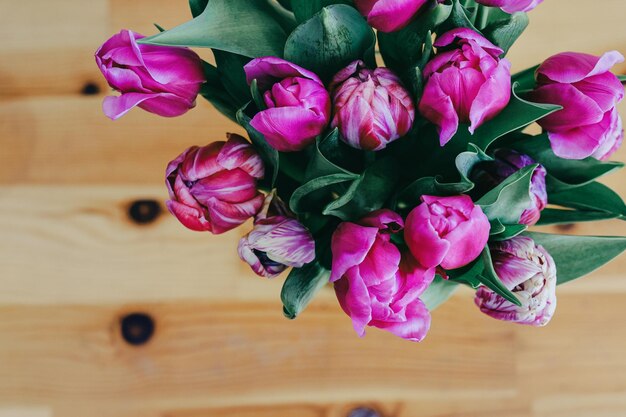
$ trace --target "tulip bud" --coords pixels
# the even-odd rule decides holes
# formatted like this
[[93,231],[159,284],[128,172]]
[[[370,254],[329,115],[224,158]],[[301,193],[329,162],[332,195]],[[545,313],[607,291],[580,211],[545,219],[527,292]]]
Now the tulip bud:
[[238,252],[241,259],[249,264],[257,275],[271,278],[277,276],[290,266],[299,268],[315,260],[315,242],[309,231],[293,217],[282,201],[272,192],[265,200],[264,207],[257,217],[253,230],[239,241]]
[[168,164],[166,172],[166,183],[170,197],[166,207],[185,226],[194,231],[208,231],[215,234],[223,233],[238,226],[258,213],[263,203],[263,195],[256,189],[256,180],[264,176],[264,168],[261,158],[247,141],[239,135],[229,134],[227,142],[215,142],[204,147],[191,147]]
[[112,88],[122,93],[119,97],[108,96],[104,99],[103,108],[105,115],[114,120],[124,115],[135,106],[164,117],[180,116],[195,106],[195,100],[205,79],[201,59],[191,50],[187,48],[138,44],[137,41],[145,36],[127,30],[123,30],[107,41],[96,51],[95,58],[99,68]]
[[469,196],[464,195],[449,197],[422,196],[423,203],[411,211],[406,220],[405,240],[411,252],[418,262],[428,268],[439,266],[448,270],[460,268],[468,264],[477,258],[484,249],[489,239],[490,225],[489,220],[480,207],[475,205]]
[[492,317],[500,320],[535,326],[544,326],[551,320],[556,308],[556,286],[557,282],[556,269],[553,259],[543,247],[539,246],[529,237],[519,236],[512,239],[491,244],[490,248],[495,271],[507,289],[513,292],[521,302],[521,307],[515,305],[486,287],[480,287],[476,293],[475,302],[482,312]]
[[[468,28],[459,28],[442,34],[434,44],[438,48],[438,54],[424,67],[425,86],[419,109],[422,115],[438,127],[442,147],[457,133],[459,123],[470,123],[469,131],[473,134],[475,130],[485,122],[493,118],[504,109],[510,100],[511,90],[510,61],[498,57],[503,53],[502,49],[494,45],[480,34]],[[455,43],[457,48],[449,49]]]
[[332,127],[338,127],[345,142],[356,148],[374,151],[383,149],[391,142],[407,134],[411,128],[415,117],[414,104],[408,91],[403,87],[399,78],[390,70],[386,68],[377,68],[373,70],[365,68],[363,61],[355,61],[336,74],[330,86],[333,97],[334,109],[334,117],[331,123]]
[[477,3],[487,6],[495,7],[499,7],[504,11],[511,14],[517,12],[527,12],[533,9],[543,2],[543,0],[476,0]]
[[[477,196],[482,196],[500,184],[510,176],[525,167],[536,163],[533,159],[526,155],[507,149],[499,149],[494,154],[495,160],[482,162],[476,165],[470,174],[470,178],[476,185],[475,191]],[[545,180],[547,173],[544,167],[540,165],[535,169],[532,175],[530,186],[531,201],[529,207],[522,213],[519,223],[531,226],[537,223],[541,215],[541,211],[547,206],[548,199]]]
[[389,210],[377,210],[356,223],[346,222],[339,225],[332,238],[331,247],[333,257],[330,281],[335,283],[335,291],[342,309],[351,317],[355,331],[362,337],[365,333],[365,327],[370,326],[388,331],[407,340],[419,342],[425,337],[429,329],[431,319],[429,311],[419,298],[433,281],[435,272],[434,268],[425,268],[416,261],[408,251],[402,253],[391,241],[391,235],[400,232],[404,226],[401,216]]
[[417,15],[420,10],[429,0],[355,0],[355,6],[364,17],[366,17],[369,25],[382,32],[393,32],[401,29],[407,25]]
[[323,132],[327,126],[330,119],[330,97],[319,77],[313,73],[292,63],[276,57],[264,57],[253,60],[244,67],[248,84],[256,79],[267,109],[257,113],[251,121],[250,125],[263,135],[271,147],[279,151],[284,152],[300,151],[313,142],[317,136]]
[[537,88],[528,96],[532,101],[559,105],[564,108],[539,120],[538,123],[547,131],[554,153],[561,158],[574,159],[581,159],[591,156],[605,160],[619,146],[623,132],[621,119],[615,106],[624,98],[624,89],[618,78],[610,72],[611,67],[618,63],[623,62],[624,58],[619,52],[613,51],[598,57],[586,54],[570,52],[558,54],[546,60],[537,70]]

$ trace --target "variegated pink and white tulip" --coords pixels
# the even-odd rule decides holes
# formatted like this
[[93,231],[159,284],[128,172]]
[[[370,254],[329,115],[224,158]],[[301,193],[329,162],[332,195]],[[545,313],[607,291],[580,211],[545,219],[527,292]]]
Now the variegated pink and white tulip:
[[168,164],[166,171],[166,184],[168,188],[170,199],[166,204],[170,212],[186,227],[195,231],[208,231],[215,234],[223,233],[240,225],[258,213],[263,204],[264,198],[257,188],[257,179],[264,177],[264,166],[262,160],[250,143],[237,134],[229,134],[227,141],[214,142],[204,147],[195,146],[188,149]]
[[542,246],[536,245],[532,238],[519,236],[512,239],[491,244],[490,248],[495,271],[505,286],[516,295],[523,305],[520,307],[506,300],[491,290],[485,287],[479,288],[476,294],[475,302],[482,312],[496,319],[534,326],[544,326],[549,322],[555,313],[557,302],[556,296],[557,272],[554,261],[550,255]]
[[403,86],[398,76],[386,68],[367,69],[362,61],[355,61],[337,73],[333,79],[330,86],[333,99],[334,115],[331,123],[332,127],[338,127],[344,141],[355,148],[376,151],[383,149],[391,142],[407,134],[412,127],[415,116],[414,104],[409,93]]
[[495,7],[499,7],[504,11],[508,13],[523,12],[527,12],[533,9],[543,2],[543,0],[476,0],[477,3],[487,6]]
[[241,259],[248,264],[257,275],[269,278],[275,277],[289,267],[299,268],[315,260],[315,242],[311,234],[305,226],[300,223],[273,191],[265,200],[264,206],[257,216],[253,230],[241,239],[238,246],[238,253]]

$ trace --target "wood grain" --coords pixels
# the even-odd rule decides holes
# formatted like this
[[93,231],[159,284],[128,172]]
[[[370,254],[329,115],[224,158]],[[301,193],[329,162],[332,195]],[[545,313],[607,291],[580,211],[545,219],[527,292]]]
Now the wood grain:
[[[165,164],[186,147],[222,139],[227,131],[242,132],[203,101],[183,118],[164,119],[136,110],[114,123],[103,117],[99,104],[108,90],[93,61],[93,52],[105,38],[126,27],[149,35],[154,21],[168,28],[188,19],[187,0],[78,0],[30,1],[0,0],[0,220],[0,417],[347,417],[353,408],[368,407],[387,417],[619,417],[626,415],[626,334],[621,320],[626,314],[626,258],[621,258],[586,279],[559,288],[559,307],[551,325],[541,329],[517,327],[488,318],[474,308],[470,290],[462,290],[434,314],[431,333],[423,344],[411,344],[372,329],[360,340],[338,307],[332,290],[326,287],[305,313],[294,322],[282,318],[279,294],[283,279],[267,280],[256,277],[237,259],[235,247],[245,228],[217,237],[187,231],[164,211],[153,223],[137,225],[127,216],[131,202],[151,198],[162,204],[166,196],[162,177]],[[626,51],[623,0],[604,0],[591,8],[586,0],[548,0],[531,13],[531,26],[509,55],[516,70],[530,66],[561,50],[579,50],[597,54],[610,49]],[[143,312],[154,319],[155,335],[143,346],[130,346],[120,335],[120,319],[131,312]],[[626,226],[617,220],[558,230],[583,234],[626,234]],[[626,173],[607,177],[605,181],[626,196]],[[88,83],[101,89],[95,96],[80,94]],[[625,149],[615,159],[626,161]]]

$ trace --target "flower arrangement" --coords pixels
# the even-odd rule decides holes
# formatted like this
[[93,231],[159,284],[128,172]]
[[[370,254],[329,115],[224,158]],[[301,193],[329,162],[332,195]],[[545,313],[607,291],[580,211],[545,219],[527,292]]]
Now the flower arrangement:
[[[506,54],[529,23],[527,13],[543,0],[190,0],[192,21],[147,37],[125,29],[104,43],[96,53],[96,62],[112,88],[122,94],[105,98],[103,107],[105,115],[116,120],[135,106],[164,117],[180,116],[194,107],[198,94],[247,131],[248,139],[234,133],[205,146],[192,146],[166,165],[167,208],[186,228],[220,235],[253,220],[252,230],[239,241],[238,254],[259,276],[273,278],[291,268],[281,293],[285,316],[295,319],[324,284],[333,283],[340,306],[351,318],[356,332],[363,336],[368,326],[386,330],[407,340],[422,341],[431,326],[431,312],[461,284],[476,289],[475,302],[481,312],[501,320],[537,326],[547,325],[556,310],[556,286],[584,276],[626,250],[625,237],[571,236],[527,231],[529,227],[626,218],[626,207],[620,197],[597,179],[624,166],[608,160],[623,140],[622,122],[615,107],[625,96],[621,80],[609,71],[624,58],[615,50],[599,57],[570,51],[549,58],[537,66],[513,75]],[[217,65],[202,61],[190,48],[211,48]],[[531,134],[527,126],[539,124],[542,133]]]

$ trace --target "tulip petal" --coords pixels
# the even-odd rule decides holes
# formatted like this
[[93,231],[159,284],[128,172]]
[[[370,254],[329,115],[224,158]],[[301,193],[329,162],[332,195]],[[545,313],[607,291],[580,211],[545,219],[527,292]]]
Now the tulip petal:
[[589,77],[577,83],[573,84],[578,90],[595,101],[603,112],[606,112],[614,108],[624,97],[624,87],[617,77],[609,72]]
[[549,115],[538,122],[543,128],[551,132],[555,132],[567,130],[577,127],[600,122],[604,115],[597,103],[570,84],[550,84],[539,87],[530,94],[530,100],[540,103],[548,103],[562,106],[563,109]]
[[369,292],[368,289],[358,274],[358,268],[354,267],[347,270],[344,278],[335,283],[335,291],[339,302],[342,308],[352,319],[354,329],[361,338],[365,335],[365,328],[372,319],[372,312]]
[[174,215],[180,222],[182,224],[189,229],[195,231],[211,231],[211,225],[205,218],[203,213],[197,209],[177,202],[173,200],[166,201],[166,206],[172,215]]
[[452,137],[456,134],[459,124],[459,118],[453,104],[451,97],[443,91],[440,82],[441,74],[436,73],[427,81],[422,98],[419,104],[419,111],[423,116],[437,126],[440,138],[440,145],[443,146],[449,142]]
[[103,111],[106,116],[113,120],[117,120],[118,119],[130,111],[131,109],[147,100],[155,98],[159,96],[159,94],[128,93],[127,93],[120,96],[108,96],[104,98],[102,106]]
[[475,206],[472,211],[469,220],[461,223],[453,230],[444,237],[450,243],[450,247],[454,250],[449,251],[441,262],[441,266],[445,269],[450,270],[460,268],[468,264],[479,256],[486,246],[489,239],[490,225],[489,221],[487,217],[479,206]]
[[351,268],[362,263],[368,253],[376,238],[378,233],[378,228],[360,226],[353,223],[345,222],[340,224],[334,233],[331,240],[332,262],[330,282],[334,282],[340,279]]
[[420,264],[427,268],[431,268],[440,264],[450,249],[450,242],[441,238],[431,223],[427,203],[422,203],[409,214],[406,220],[405,235],[406,242],[412,254]]
[[511,94],[511,77],[510,73],[511,63],[506,59],[501,59],[495,70],[487,79],[485,83],[481,86],[479,91],[471,105],[470,116],[471,125],[469,130],[473,134],[478,127],[482,125],[485,121],[490,120],[502,111],[508,105]]
[[254,178],[261,179],[264,175],[264,165],[262,159],[249,142],[242,137],[236,134],[227,134],[228,140],[221,149],[217,157],[216,162],[223,168],[229,170],[239,168]]
[[327,121],[324,115],[318,114],[311,110],[299,107],[282,107],[278,108],[270,108],[256,114],[249,124],[263,135],[270,146],[281,152],[292,152],[302,150],[313,142],[316,136],[320,134],[326,126]]
[[314,73],[288,61],[277,57],[269,56],[254,59],[244,66],[244,70],[246,74],[246,79],[249,85],[256,78],[258,86],[262,92],[268,89],[275,83],[289,77],[304,77],[316,81],[321,84],[323,84],[319,77]]
[[430,313],[424,304],[420,299],[416,299],[406,307],[406,321],[396,322],[372,320],[370,325],[390,332],[406,340],[417,342],[422,341],[425,337],[430,329],[431,319]]

